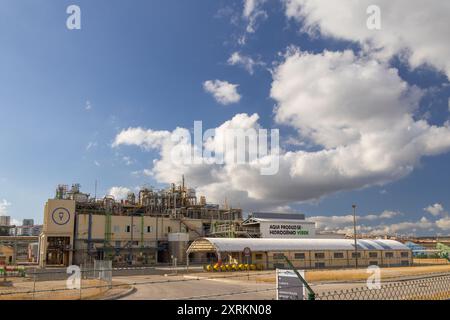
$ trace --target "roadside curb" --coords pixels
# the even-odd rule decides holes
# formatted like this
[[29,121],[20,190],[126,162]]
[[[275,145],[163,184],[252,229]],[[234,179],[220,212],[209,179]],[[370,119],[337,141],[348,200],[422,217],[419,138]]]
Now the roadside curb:
[[117,300],[125,297],[134,293],[137,290],[134,286],[132,287],[126,291],[118,294],[106,297],[99,299],[100,300]]

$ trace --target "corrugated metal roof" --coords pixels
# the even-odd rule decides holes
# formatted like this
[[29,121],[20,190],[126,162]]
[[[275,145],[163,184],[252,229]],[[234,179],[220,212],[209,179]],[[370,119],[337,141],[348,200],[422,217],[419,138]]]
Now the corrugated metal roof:
[[[259,238],[255,239],[243,238],[201,238],[193,242],[191,246],[194,246],[197,241],[207,241],[220,252],[241,252],[247,247],[255,252],[274,251],[306,251],[313,250],[317,251],[322,250],[354,250],[354,240],[350,239],[263,239]],[[365,240],[357,240],[358,250],[402,250],[409,251],[410,249],[400,242],[392,240],[374,240],[369,239]]]

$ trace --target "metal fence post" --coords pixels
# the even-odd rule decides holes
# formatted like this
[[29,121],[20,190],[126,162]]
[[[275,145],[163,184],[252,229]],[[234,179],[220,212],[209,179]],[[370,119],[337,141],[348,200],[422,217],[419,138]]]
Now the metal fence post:
[[296,269],[288,258],[284,255],[283,256],[284,258],[290,267],[305,286],[307,288],[308,292],[308,300],[315,300],[316,295],[315,293],[306,281],[300,274]]
[[35,296],[36,282],[36,269],[34,269],[33,272],[33,293],[32,300],[35,300]]
[[82,265],[80,265],[80,280],[79,295],[80,300],[82,300],[82,288],[83,272]]

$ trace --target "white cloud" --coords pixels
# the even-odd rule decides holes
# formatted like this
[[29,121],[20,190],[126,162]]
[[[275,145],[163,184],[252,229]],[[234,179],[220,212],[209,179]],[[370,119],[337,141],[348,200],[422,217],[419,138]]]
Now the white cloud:
[[11,205],[11,203],[4,199],[0,201],[0,216],[3,216],[8,214],[8,209]]
[[403,214],[400,214],[402,213],[395,211],[391,211],[387,210],[385,211],[380,214],[380,218],[383,219],[390,219]]
[[[419,232],[427,231],[435,233],[435,229],[438,224],[437,222],[430,221],[424,217],[417,221],[403,221],[395,223],[391,223],[387,224],[385,220],[401,215],[399,212],[386,211],[378,215],[357,216],[357,233],[379,236],[390,235],[415,235]],[[326,231],[330,231],[352,235],[354,231],[352,215],[347,215],[345,216],[320,216],[307,218],[309,219],[307,220],[316,221],[317,230]]]
[[247,22],[246,33],[254,33],[258,27],[258,20],[263,20],[267,18],[267,14],[266,11],[262,10],[262,6],[267,0],[244,0],[244,4],[243,15],[244,18]]
[[[379,0],[375,2],[371,0],[354,1],[350,0],[335,1],[323,0],[284,0],[287,17],[295,19],[302,24],[302,30],[311,34],[321,33],[323,35],[361,43],[365,50],[371,54],[375,54],[378,58],[387,59],[396,54],[400,54],[407,58],[410,65],[414,68],[427,63],[444,72],[450,77],[450,47],[448,43],[448,30],[450,30],[450,21],[447,16],[450,11],[450,2],[446,0],[423,1],[419,0]],[[366,12],[369,5],[377,4],[381,10],[381,30],[369,30],[366,23],[369,16]]]
[[[299,202],[315,200],[333,193],[389,183],[405,176],[412,172],[423,156],[434,156],[450,150],[450,129],[447,125],[439,127],[430,125],[424,120],[415,120],[414,115],[421,97],[421,91],[409,85],[398,76],[397,70],[373,59],[355,56],[351,51],[314,54],[290,50],[273,72],[272,97],[277,103],[275,114],[275,122],[298,129],[299,140],[306,141],[316,147],[311,151],[282,151],[279,160],[279,173],[273,176],[261,176],[259,164],[237,165],[225,158],[225,165],[192,164],[186,165],[171,162],[171,151],[176,147],[191,151],[191,142],[184,139],[172,140],[171,136],[176,132],[189,134],[188,129],[178,128],[172,132],[147,130],[140,128],[130,128],[118,134],[113,145],[135,145],[147,149],[158,150],[160,157],[153,162],[152,174],[159,183],[176,182],[183,173],[191,185],[197,186],[200,194],[204,194],[213,202],[222,203],[225,197],[232,203],[241,205],[245,209],[252,210],[289,205]],[[239,114],[217,128],[215,139],[207,143],[206,147],[223,142],[226,128],[260,128],[258,115]]]
[[239,102],[242,96],[238,93],[237,89],[239,85],[230,83],[226,81],[216,80],[208,80],[203,83],[203,87],[205,91],[213,95],[216,101],[223,105],[227,105]]
[[414,120],[414,113],[417,109],[421,96],[420,90],[407,84],[399,77],[397,70],[375,60],[356,56],[351,51],[316,54],[305,53],[294,49],[288,52],[283,63],[278,66],[274,73],[271,95],[278,103],[275,112],[275,120],[280,124],[288,125],[296,128],[301,136],[322,147],[320,151],[288,153],[291,161],[290,178],[301,180],[310,185],[307,192],[313,191],[317,197],[334,191],[354,189],[372,185],[381,185],[398,179],[410,173],[418,163],[421,157],[435,155],[446,152],[450,149],[450,129],[447,125],[440,127],[430,125],[424,120]]
[[426,231],[433,230],[435,224],[424,217],[422,217],[419,221],[413,222],[401,222],[393,224],[387,225],[383,225],[369,228],[369,233],[379,235],[387,235],[402,234],[407,235],[411,234],[413,235],[420,231]]
[[438,203],[436,203],[436,204],[428,206],[429,207],[424,208],[424,210],[434,216],[438,216],[444,213],[445,213],[444,209],[442,205]]
[[448,109],[450,112],[450,97],[448,100]]
[[436,225],[439,226],[437,227],[443,230],[450,231],[450,217],[445,217],[436,221]]
[[99,161],[95,160],[94,163],[95,166],[100,167],[101,165]]
[[[316,222],[316,227],[321,230],[330,231],[334,231],[342,229],[346,227],[353,228],[353,217],[352,213],[347,215],[337,216],[312,216],[306,219]],[[379,214],[373,214],[362,216],[356,216],[358,226],[363,222],[381,221],[394,218],[395,217],[401,215],[401,213],[393,211],[385,211]]]
[[92,108],[91,102],[89,100],[87,101],[86,102],[85,109],[86,111],[90,111]]
[[115,140],[112,145],[113,147],[117,147],[120,145],[137,145],[143,148],[148,150],[156,148],[162,145],[163,141],[170,137],[171,132],[167,131],[160,131],[146,130],[142,128],[138,127],[139,128],[130,128],[126,130],[122,130],[115,138]]
[[238,65],[242,66],[249,74],[253,75],[255,67],[260,66],[264,66],[265,64],[264,63],[260,61],[256,61],[252,58],[249,56],[244,55],[238,52],[234,52],[230,57],[227,62],[230,65],[234,65],[232,66]]
[[108,191],[108,195],[114,196],[113,197],[117,200],[122,200],[127,198],[128,193],[132,192],[132,190],[128,188],[124,187],[116,186],[117,187],[113,187]]

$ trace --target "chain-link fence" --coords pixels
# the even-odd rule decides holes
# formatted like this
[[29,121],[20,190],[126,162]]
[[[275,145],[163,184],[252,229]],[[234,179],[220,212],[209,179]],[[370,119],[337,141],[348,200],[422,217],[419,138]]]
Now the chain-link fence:
[[[113,268],[110,261],[94,261],[93,266],[83,266],[68,273],[66,269],[27,270],[27,275],[13,279],[13,287],[0,287],[0,300],[22,299],[26,300],[61,299],[98,299],[135,288],[149,295],[148,298],[159,299],[275,299],[276,293],[275,272],[271,270],[250,271],[204,272],[201,268],[190,273],[170,273],[171,269],[158,270],[154,268]],[[423,300],[450,299],[450,274],[418,275],[402,278],[394,278],[383,280],[380,288],[370,289],[363,280],[346,280],[334,281],[328,280],[310,283],[314,291],[317,300],[404,300],[419,299]],[[365,273],[366,269],[354,270]],[[340,288],[333,292],[332,288]],[[327,269],[324,273],[329,274]]]
[[367,286],[365,286],[344,290],[328,292],[323,292],[316,295],[316,300],[439,300],[450,299],[450,274],[445,275],[425,277],[417,279],[401,281],[394,281],[380,285],[380,287],[371,289]]

